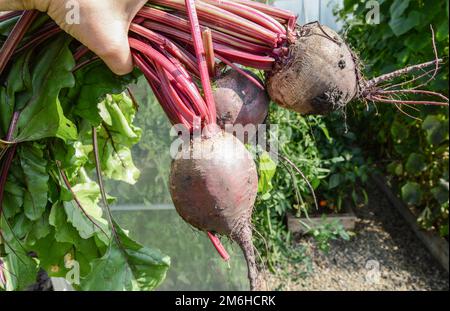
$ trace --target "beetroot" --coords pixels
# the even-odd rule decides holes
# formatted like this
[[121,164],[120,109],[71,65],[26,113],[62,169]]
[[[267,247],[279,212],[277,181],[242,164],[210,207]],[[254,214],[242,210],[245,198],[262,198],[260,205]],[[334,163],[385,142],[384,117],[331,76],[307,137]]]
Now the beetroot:
[[342,108],[358,94],[359,71],[355,61],[354,55],[348,46],[336,32],[325,26],[316,23],[312,23],[299,28],[296,32],[296,40],[290,44],[288,56],[280,58],[274,69],[269,75],[267,83],[268,92],[272,100],[283,107],[290,109],[302,114],[325,114],[333,110]]
[[199,230],[216,233],[228,236],[239,244],[243,251],[247,261],[250,284],[252,290],[257,288],[257,271],[253,246],[252,242],[251,215],[257,192],[258,179],[256,166],[250,154],[239,140],[230,134],[220,131],[211,137],[199,139],[190,143],[189,148],[184,148],[172,162],[170,178],[170,192],[177,211],[184,220]]
[[[264,122],[267,116],[269,108],[269,99],[266,92],[260,88],[251,81],[236,70],[231,69],[224,73],[216,82],[217,87],[213,93],[216,106],[218,124],[223,128],[227,124],[241,124],[242,126],[253,125],[256,127]],[[251,72],[246,70],[246,72],[262,84],[258,76]]]

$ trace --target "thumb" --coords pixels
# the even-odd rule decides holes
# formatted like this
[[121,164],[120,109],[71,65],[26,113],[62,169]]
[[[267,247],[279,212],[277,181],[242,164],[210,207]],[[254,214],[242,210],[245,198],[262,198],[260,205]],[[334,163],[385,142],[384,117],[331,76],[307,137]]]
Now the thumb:
[[91,50],[98,55],[113,72],[118,75],[124,75],[130,73],[133,69],[133,62],[129,44],[128,39],[128,34],[122,26],[120,32],[108,30],[108,35],[106,35],[105,39],[103,44],[95,44]]

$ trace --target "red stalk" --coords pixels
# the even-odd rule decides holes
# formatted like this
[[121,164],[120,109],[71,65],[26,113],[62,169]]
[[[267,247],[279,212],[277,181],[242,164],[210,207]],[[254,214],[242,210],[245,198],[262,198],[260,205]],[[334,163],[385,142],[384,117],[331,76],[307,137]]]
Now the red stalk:
[[[200,112],[195,109],[190,103],[189,99],[185,98],[183,101],[180,96],[183,93],[178,91],[182,88],[176,80],[170,73],[158,66],[157,68],[160,73],[159,75],[163,90],[167,90],[170,96],[174,96],[173,101],[175,110],[181,110],[180,112],[189,123],[193,125],[194,119]],[[182,72],[188,80],[191,80],[190,76],[184,69],[181,65],[178,60],[165,51],[160,51],[166,55],[171,62],[175,65],[179,67]]]
[[[253,67],[257,69],[263,70],[270,71],[275,60],[274,58],[266,56],[257,55],[238,50],[226,45],[220,44],[213,41],[213,46],[216,53],[221,54],[225,57],[226,56],[230,61],[241,64],[245,66]],[[159,32],[163,32],[169,35],[174,36],[178,40],[191,45],[193,44],[190,34],[171,27],[165,25],[152,22],[145,22],[143,25],[148,28],[152,29]]]
[[26,33],[28,29],[32,23],[39,13],[36,11],[25,11],[20,18],[11,32],[9,36],[3,45],[0,50],[0,75],[1,75],[6,66],[18,45]]
[[270,16],[283,20],[286,25],[290,19],[297,18],[289,11],[277,8],[261,3],[249,0],[232,0],[234,1],[256,9]]
[[2,16],[0,12],[0,22],[3,22],[8,20],[19,16],[22,15],[23,11],[13,11],[5,13]]
[[159,48],[158,50],[163,54],[178,68],[188,81],[192,81],[192,77],[186,70],[182,65],[178,58],[177,58],[172,55],[166,50],[165,51],[164,46],[159,46]]
[[[277,33],[271,31],[251,21],[245,19],[237,15],[210,4],[202,2],[197,2],[198,16],[202,19],[202,24],[205,22],[209,23],[208,27],[217,29],[217,27],[223,28],[223,32],[232,31],[236,33],[246,34],[261,40],[270,46],[275,46],[278,40],[278,36]],[[152,3],[178,10],[185,13],[189,11],[183,0],[152,0]]]
[[161,83],[158,76],[156,74],[146,63],[143,57],[137,53],[133,52],[133,57],[136,64],[139,69],[141,69],[145,76],[149,78],[151,80],[155,82],[156,82],[157,85],[160,85]]
[[184,104],[181,100],[177,93],[170,84],[168,77],[167,78],[168,73],[164,69],[157,65],[159,76],[161,83],[161,88],[162,92],[166,95],[167,102],[176,113],[181,123],[188,127],[190,131],[192,122],[193,124],[194,116]]
[[133,51],[132,53],[136,66],[143,72],[155,95],[158,101],[161,105],[167,116],[172,124],[179,124],[182,122],[177,117],[175,111],[167,103],[167,97],[162,95],[161,84],[159,78],[146,62],[142,56],[137,53]]
[[72,73],[73,73],[90,64],[100,59],[97,55],[94,56],[79,63],[72,69]]
[[140,24],[145,21],[145,18],[144,17],[136,16],[133,20],[132,22],[136,24]]
[[157,64],[161,65],[164,69],[171,73],[172,77],[176,77],[178,83],[179,83],[190,99],[196,106],[197,110],[201,112],[201,116],[207,115],[207,107],[195,84],[191,81],[188,81],[186,78],[176,66],[162,54],[151,47],[140,41],[130,37],[129,41],[132,48],[146,55],[153,61]]
[[249,53],[233,49],[229,47],[225,46],[221,44],[214,44],[214,47],[218,54],[228,58],[228,59],[245,66],[253,67],[253,68],[267,71],[271,71],[275,59],[271,57],[265,56],[253,55]]
[[288,22],[287,26],[290,33],[295,29],[297,21],[297,17],[293,16],[288,20]]
[[237,71],[242,75],[244,76],[262,90],[265,90],[265,87],[256,79],[238,66],[229,61],[225,58],[219,55],[216,55],[219,60],[220,60],[227,65]]
[[200,73],[200,77],[206,103],[209,110],[209,124],[216,124],[216,109],[212,91],[211,83],[208,71],[205,55],[205,50],[203,44],[199,23],[197,13],[196,5],[195,0],[185,0],[186,8],[188,12],[191,26],[191,32]]
[[209,73],[211,77],[215,77],[216,72],[215,71],[215,58],[213,44],[211,32],[208,28],[202,32],[202,37],[203,43],[205,47],[205,50]]
[[244,5],[232,1],[224,0],[202,0],[230,12],[252,21],[276,33],[282,34],[286,34],[286,29],[276,20],[272,17],[264,13],[249,6]]
[[272,48],[251,42],[245,41],[245,39],[235,37],[229,34],[219,32],[215,30],[211,29],[213,40],[219,43],[232,46],[239,49],[245,50],[252,53],[263,55],[269,54],[272,50]]
[[[132,51],[133,58],[136,65],[143,73],[150,85],[155,89],[154,91],[157,96],[157,98],[160,102],[164,109],[166,110],[167,106],[162,104],[167,101],[163,97],[157,95],[161,95],[161,83],[160,79],[158,75],[152,66],[148,64],[143,56],[137,52]],[[173,124],[179,123],[179,120],[176,120],[174,110],[169,110],[171,111],[166,111],[166,113]]]
[[274,36],[273,42],[268,43],[261,39],[252,35],[252,33],[248,32],[247,33],[241,32],[237,30],[230,29],[226,26],[220,24],[216,22],[212,19],[208,19],[202,18],[201,23],[202,26],[210,28],[215,30],[219,33],[223,33],[240,39],[246,41],[256,44],[261,45],[267,48],[271,48],[275,47],[278,40],[278,36]]
[[[2,166],[0,166],[0,219],[3,211],[3,203],[5,187],[7,182],[7,178],[14,158],[15,153],[17,149],[17,145],[15,142],[10,148],[7,152],[5,159]],[[11,120],[6,137],[5,136],[5,141],[9,142],[13,142],[13,138],[20,116],[20,112],[15,111],[12,116]]]
[[179,59],[187,68],[197,76],[199,76],[199,73],[195,60],[191,59],[188,55],[177,46],[170,41],[169,39],[142,26],[137,24],[132,23],[129,30],[135,33],[144,37],[152,42],[154,42],[159,45],[164,46],[165,49],[175,57]]
[[253,43],[257,45],[261,45],[265,47],[270,49],[274,47],[276,44],[269,44],[260,39],[256,38],[252,36],[248,33],[242,33],[230,30],[224,27],[219,26],[218,24],[213,21],[209,21],[203,20],[201,22],[202,26],[209,27],[207,28],[213,29],[220,33],[226,34],[240,39],[246,41]]
[[4,160],[3,165],[0,170],[1,175],[0,176],[0,217],[2,216],[3,208],[3,203],[5,187],[7,182],[7,179],[14,157],[17,148],[17,144],[13,144],[7,152]]
[[221,257],[226,261],[229,261],[230,257],[226,250],[223,246],[221,242],[213,233],[209,232],[207,232],[208,237]]
[[[221,32],[217,30],[209,28],[211,29],[213,40],[222,43],[230,45],[240,49],[244,49],[250,52],[261,54],[265,54],[270,53],[272,49],[268,46],[264,46],[264,43],[258,40],[262,45],[248,41],[254,39],[248,36],[233,33],[235,35]],[[185,18],[162,11],[154,8],[145,7],[137,14],[149,20],[149,22],[158,22],[178,29],[185,32],[189,32],[190,30],[189,21]],[[202,32],[206,27],[201,25]]]
[[15,51],[14,54],[16,54],[20,53],[25,50],[30,49],[42,43],[53,36],[61,32],[62,32],[62,30],[54,24],[53,27],[49,27],[44,31],[40,31],[39,34],[34,35],[33,38]]
[[73,55],[75,61],[77,62],[90,51],[86,46],[82,45],[77,49]]

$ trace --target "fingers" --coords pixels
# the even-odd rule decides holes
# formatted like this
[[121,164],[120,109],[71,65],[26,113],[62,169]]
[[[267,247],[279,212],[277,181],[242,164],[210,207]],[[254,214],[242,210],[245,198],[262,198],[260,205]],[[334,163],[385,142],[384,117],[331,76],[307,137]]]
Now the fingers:
[[75,25],[71,27],[63,27],[67,32],[77,39],[104,61],[107,66],[117,75],[124,75],[130,73],[133,69],[133,64],[132,57],[128,40],[128,26],[126,21],[121,21],[113,16],[110,18],[104,18],[103,20],[99,21],[93,18],[90,18],[80,25]]
[[42,0],[6,0],[15,3],[20,3],[22,7],[33,8],[47,12],[50,16],[60,27],[74,37],[101,58],[112,71],[118,75],[124,75],[130,73],[133,69],[133,62],[128,39],[128,32],[131,21],[147,0],[118,0],[97,0],[94,2],[90,0],[80,0],[80,9],[81,23],[77,24],[69,24],[66,20],[67,9],[62,5],[60,1]]
[[115,7],[114,11],[122,13],[123,24],[115,31],[109,28],[104,36],[111,39],[106,49],[102,49],[97,54],[115,74],[122,75],[130,73],[133,69],[133,60],[128,40],[128,31],[132,20],[140,9],[144,6],[147,0],[128,0],[120,4],[125,5],[122,9],[119,4],[115,3],[119,7]]
[[131,23],[131,20],[135,17],[138,12],[147,2],[147,0],[129,0],[127,8],[129,15],[129,20]]

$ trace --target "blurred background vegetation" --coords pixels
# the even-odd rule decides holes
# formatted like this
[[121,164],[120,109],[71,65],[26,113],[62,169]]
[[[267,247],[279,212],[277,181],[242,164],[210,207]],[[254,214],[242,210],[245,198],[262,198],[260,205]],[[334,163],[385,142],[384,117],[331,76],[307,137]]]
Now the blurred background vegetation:
[[[348,125],[354,132],[358,133],[357,142],[364,151],[365,158],[374,163],[376,168],[387,176],[398,194],[417,216],[423,228],[437,231],[443,236],[448,238],[449,176],[449,124],[447,107],[422,106],[417,108],[404,106],[400,109],[389,105],[367,105],[362,103],[354,105],[348,110]],[[434,60],[430,25],[434,28],[437,48],[440,57],[445,60],[437,77],[425,87],[430,90],[437,91],[448,96],[449,90],[448,82],[449,70],[448,64],[449,42],[449,1],[435,0],[401,0],[388,0],[380,1],[380,24],[371,25],[364,22],[366,9],[365,1],[353,0],[345,0],[343,9],[337,13],[345,23],[345,32],[348,40],[359,52],[368,77],[379,75],[409,65]]]

